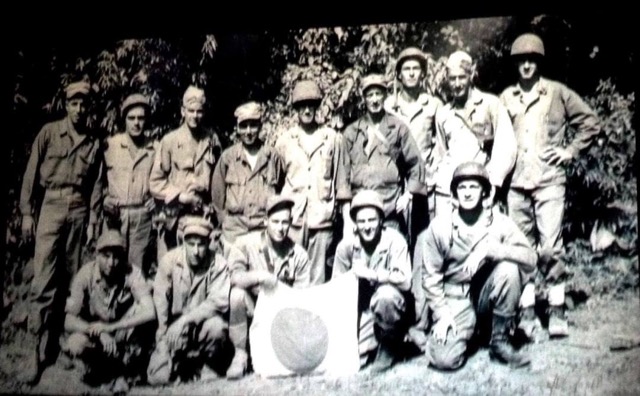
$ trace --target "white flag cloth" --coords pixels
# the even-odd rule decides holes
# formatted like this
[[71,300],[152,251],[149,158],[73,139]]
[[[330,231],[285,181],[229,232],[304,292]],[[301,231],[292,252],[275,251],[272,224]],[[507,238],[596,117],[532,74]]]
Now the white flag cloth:
[[261,290],[256,305],[250,331],[250,345],[252,362],[255,373],[263,377],[286,376],[304,374],[321,374],[333,376],[349,375],[357,372],[360,366],[357,333],[357,317],[358,283],[355,275],[349,272],[327,283],[304,289],[295,289],[279,282],[275,288]]

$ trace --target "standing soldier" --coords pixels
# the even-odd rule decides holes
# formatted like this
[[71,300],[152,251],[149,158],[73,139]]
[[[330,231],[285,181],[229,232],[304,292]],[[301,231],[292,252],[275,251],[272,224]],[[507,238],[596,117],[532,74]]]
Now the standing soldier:
[[[538,269],[549,285],[549,336],[567,336],[568,326],[564,314],[565,285],[562,278],[564,266],[560,259],[563,248],[561,229],[564,212],[566,175],[565,168],[581,151],[588,147],[600,130],[599,120],[593,110],[573,91],[561,83],[541,77],[540,68],[545,52],[542,40],[534,34],[524,34],[517,38],[512,45],[511,53],[519,75],[518,83],[507,88],[501,95],[501,99],[509,111],[518,140],[518,156],[508,196],[509,214],[523,231],[533,245],[537,247],[539,258]],[[533,282],[525,286],[521,302],[523,310],[520,326],[530,338],[538,325],[534,314],[535,290]],[[577,131],[568,147],[563,145],[569,126]]]
[[[297,82],[292,93],[292,104],[298,115],[299,124],[286,132],[279,138],[276,146],[284,162],[286,177],[283,193],[293,197],[295,201],[291,231],[291,238],[308,250],[311,268],[311,283],[316,284],[324,283],[326,279],[325,269],[332,254],[331,249],[334,239],[334,224],[339,203],[345,206],[350,198],[350,190],[347,179],[346,155],[342,136],[331,128],[319,126],[316,120],[316,113],[322,99],[322,92],[314,81],[306,80]],[[346,228],[350,228],[350,219],[344,219]],[[348,210],[343,210],[343,217],[347,216]]]
[[[35,232],[34,276],[31,283],[30,297],[31,309],[29,320],[29,330],[38,339],[28,359],[28,365],[19,378],[22,382],[32,383],[38,380],[44,362],[50,357],[49,350],[61,329],[63,319],[56,302],[68,291],[69,280],[79,269],[85,229],[88,217],[87,240],[93,239],[101,197],[100,168],[101,156],[99,139],[87,124],[90,86],[87,82],[75,82],[67,85],[65,107],[67,114],[64,119],[46,124],[38,134],[33,145],[23,180],[20,202],[20,209],[22,216],[22,234],[27,239],[32,238]],[[37,224],[34,224],[36,192],[37,187],[44,187],[44,195]]]
[[452,212],[452,203],[449,189],[453,172],[457,166],[464,162],[473,161],[486,165],[492,185],[498,189],[491,194],[497,193],[498,198],[502,196],[502,187],[505,179],[514,166],[517,150],[516,141],[509,115],[497,96],[479,90],[471,84],[475,74],[475,66],[470,55],[462,51],[456,51],[449,56],[446,66],[447,79],[452,99],[436,113],[436,144],[434,150],[435,207],[436,215]]
[[216,211],[218,221],[222,226],[222,236],[224,241],[225,257],[228,253],[228,246],[234,243],[237,237],[244,235],[254,230],[262,230],[265,226],[264,222],[266,201],[269,196],[280,191],[283,185],[284,175],[282,162],[276,151],[270,147],[263,144],[259,137],[261,126],[262,109],[259,103],[249,102],[238,107],[235,112],[237,120],[237,132],[240,142],[235,144],[224,151],[213,173],[212,186],[212,203]]
[[170,132],[162,138],[152,169],[150,179],[150,190],[154,198],[164,203],[163,213],[165,217],[163,229],[159,232],[158,245],[158,259],[160,260],[166,251],[176,246],[179,237],[178,230],[182,228],[179,224],[179,218],[186,214],[207,215],[210,209],[208,205],[211,198],[210,183],[216,160],[221,150],[220,142],[217,135],[203,127],[202,122],[206,98],[203,90],[194,86],[189,86],[184,93],[181,111],[184,122],[178,129]]
[[412,194],[426,195],[425,176],[425,167],[415,142],[404,122],[384,110],[383,103],[386,96],[386,85],[383,75],[371,74],[364,77],[360,83],[367,113],[347,127],[343,133],[350,166],[349,178],[351,189],[353,194],[366,189],[374,190],[381,195],[384,205],[384,219],[385,225],[396,229],[406,234],[406,225],[402,215],[412,199]]
[[145,136],[144,132],[149,110],[149,100],[146,96],[136,93],[127,97],[122,104],[121,112],[125,125],[125,133],[120,133],[107,139],[107,146],[104,155],[104,160],[107,183],[107,195],[104,200],[103,205],[108,228],[119,229],[125,241],[129,264],[135,266],[142,271],[145,276],[149,275],[149,258],[152,233],[152,223],[151,219],[154,206],[154,201],[150,194],[149,187],[149,179],[157,145]]
[[153,385],[167,384],[177,377],[190,378],[200,369],[200,379],[216,377],[211,369],[218,372],[224,369],[227,348],[227,323],[226,316],[228,312],[230,285],[226,262],[221,252],[209,250],[210,236],[213,228],[210,222],[198,216],[185,216],[182,221],[183,225],[184,242],[167,253],[160,261],[153,285],[153,298],[158,320],[155,349],[151,356],[147,372],[149,383]]
[[268,198],[266,209],[266,230],[253,232],[239,238],[229,254],[229,268],[231,285],[230,300],[229,336],[235,348],[235,354],[226,374],[228,379],[239,379],[247,373],[249,367],[248,363],[247,342],[249,325],[261,287],[273,288],[278,280],[299,289],[310,286],[310,267],[307,253],[302,247],[294,242],[288,235],[292,219],[291,211],[294,204],[293,200],[284,196],[275,195]]
[[362,190],[354,196],[351,205],[350,214],[355,224],[355,235],[346,235],[337,247],[333,278],[350,270],[359,278],[359,350],[363,367],[373,357],[374,361],[372,369],[375,373],[387,370],[399,359],[403,341],[411,318],[408,314],[407,298],[411,285],[411,265],[407,244],[403,236],[394,229],[384,227],[384,206],[380,195],[374,191]]
[[415,264],[424,266],[423,285],[434,322],[428,343],[427,354],[431,365],[441,370],[453,370],[461,367],[465,362],[468,343],[477,328],[485,330],[490,323],[491,335],[489,345],[491,358],[514,367],[523,367],[531,362],[526,355],[514,349],[509,339],[522,289],[522,277],[535,270],[536,253],[523,234],[512,220],[483,202],[492,199],[490,178],[484,166],[475,162],[465,162],[455,169],[450,186],[452,197],[458,201],[457,210],[437,216],[417,243]]

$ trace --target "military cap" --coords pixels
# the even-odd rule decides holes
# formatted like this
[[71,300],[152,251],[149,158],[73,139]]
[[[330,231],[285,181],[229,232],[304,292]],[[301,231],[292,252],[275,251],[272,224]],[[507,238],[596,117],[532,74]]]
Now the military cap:
[[96,251],[101,251],[107,248],[118,248],[125,249],[125,242],[122,236],[118,230],[109,229],[101,234],[101,235],[98,239],[96,246]]
[[206,100],[205,94],[203,89],[190,85],[185,91],[183,98],[183,105],[186,105],[194,103],[205,104]]
[[89,95],[91,89],[90,84],[84,81],[79,81],[68,84],[65,89],[67,99],[70,99],[78,95]]
[[470,162],[465,162],[456,167],[453,174],[450,186],[451,193],[455,198],[457,195],[457,188],[460,182],[471,179],[478,180],[486,192],[491,191],[491,184],[489,176],[485,166],[477,162],[469,161]]
[[387,86],[386,81],[384,76],[380,74],[370,74],[362,78],[361,83],[361,88],[363,95],[368,88],[375,86],[379,87],[386,91]]
[[454,51],[449,57],[446,63],[446,67],[449,69],[456,68],[461,68],[466,71],[471,71],[473,64],[473,60],[471,56],[467,52],[463,51]]
[[213,230],[213,226],[210,221],[202,217],[198,216],[185,216],[182,220],[182,232],[185,237],[189,235],[196,235],[208,238]]
[[150,106],[150,102],[148,97],[139,93],[135,93],[128,96],[123,102],[121,106],[121,115],[125,116],[129,108],[136,106],[144,106],[148,108]]
[[294,203],[293,199],[287,196],[283,195],[276,194],[269,197],[267,201],[266,208],[266,212],[268,216],[273,212],[277,210],[286,209],[290,209],[293,207]]
[[237,119],[238,124],[244,121],[249,120],[256,120],[260,121],[262,114],[262,108],[260,104],[254,101],[252,101],[243,104],[237,107],[234,113],[234,115]]
[[298,82],[295,86],[292,93],[292,103],[295,104],[299,102],[306,101],[312,101],[310,100],[318,101],[322,101],[322,94],[318,85],[314,81],[310,80],[304,80]]
[[351,205],[350,212],[350,216],[354,221],[356,216],[359,209],[366,207],[373,207],[377,209],[381,214],[384,218],[384,210],[382,196],[381,198],[380,194],[372,190],[362,190],[355,195],[352,200]]
[[419,48],[413,47],[408,47],[399,53],[396,63],[396,73],[400,72],[402,65],[406,60],[413,59],[417,60],[421,65],[424,72],[426,72],[427,66],[427,59],[425,55]]

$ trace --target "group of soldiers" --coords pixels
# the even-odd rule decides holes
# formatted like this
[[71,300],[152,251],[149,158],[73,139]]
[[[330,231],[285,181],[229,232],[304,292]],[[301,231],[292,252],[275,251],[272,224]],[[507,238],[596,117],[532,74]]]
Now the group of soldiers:
[[[313,80],[298,81],[290,96],[299,124],[282,134],[272,148],[260,139],[264,109],[260,103],[248,102],[235,109],[237,142],[223,151],[218,137],[202,125],[206,99],[203,89],[189,85],[182,100],[182,125],[155,142],[144,133],[150,110],[149,98],[138,93],[126,97],[120,108],[125,131],[100,141],[87,125],[87,110],[92,90],[86,81],[66,86],[66,118],[45,125],[34,142],[23,181],[20,204],[24,237],[35,237],[34,276],[31,284],[29,329],[36,341],[20,379],[30,384],[38,381],[44,367],[55,359],[57,346],[89,384],[111,380],[115,389],[127,389],[137,376],[151,384],[166,384],[178,378],[242,377],[251,370],[247,333],[260,290],[281,282],[300,289],[320,284],[351,270],[359,279],[359,346],[362,366],[379,373],[403,358],[407,344],[426,354],[432,367],[455,370],[464,364],[469,343],[475,335],[488,335],[491,358],[517,368],[529,364],[529,358],[511,343],[516,324],[529,339],[542,328],[535,312],[536,282],[547,287],[550,336],[566,336],[561,229],[565,196],[565,166],[599,134],[599,120],[586,103],[565,85],[540,76],[545,53],[540,37],[527,33],[515,39],[510,52],[520,79],[498,97],[473,86],[475,67],[472,57],[462,50],[452,53],[445,64],[450,97],[446,104],[422,88],[429,64],[422,50],[412,47],[401,51],[396,62],[397,91],[389,96],[385,77],[372,73],[361,78],[360,90],[367,112],[340,133],[318,123],[316,114],[324,95]],[[81,265],[82,246],[100,230],[95,260]],[[568,128],[576,129],[572,141],[565,146]],[[37,188],[44,192],[40,206],[36,204]]]

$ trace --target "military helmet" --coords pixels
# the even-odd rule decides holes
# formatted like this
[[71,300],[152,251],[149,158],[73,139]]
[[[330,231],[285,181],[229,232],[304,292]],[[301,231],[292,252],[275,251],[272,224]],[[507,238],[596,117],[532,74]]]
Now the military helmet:
[[427,59],[425,55],[419,48],[415,47],[408,47],[399,53],[396,63],[396,73],[399,74],[403,63],[407,60],[411,59],[415,59],[420,63],[423,70],[426,74],[427,66]]
[[511,49],[511,56],[530,54],[537,54],[543,56],[545,55],[545,52],[543,43],[539,36],[534,34],[528,33],[519,36],[513,43]]
[[486,192],[491,191],[491,184],[488,173],[484,165],[476,162],[466,162],[459,165],[454,171],[450,186],[451,193],[455,197],[457,197],[457,191],[458,184],[464,180],[473,179],[479,181]]
[[312,101],[310,100],[321,101],[323,96],[319,87],[314,81],[310,80],[304,80],[298,82],[295,86],[292,93],[292,104],[304,101]]
[[382,217],[384,217],[384,213],[383,200],[379,193],[372,190],[364,190],[357,193],[353,198],[351,204],[350,213],[350,217],[354,220],[359,209],[366,207],[372,207],[378,210]]

